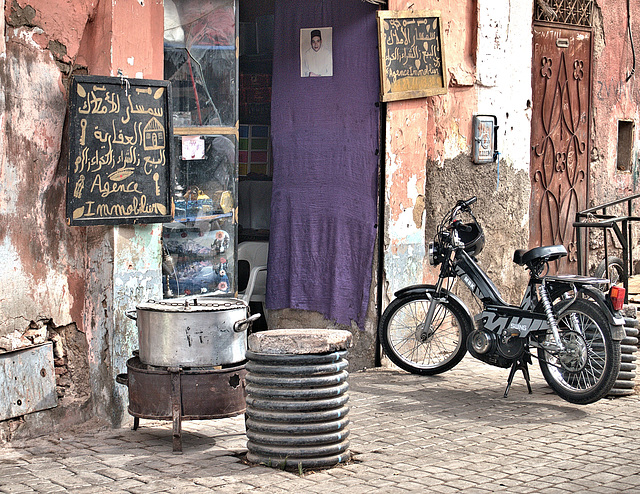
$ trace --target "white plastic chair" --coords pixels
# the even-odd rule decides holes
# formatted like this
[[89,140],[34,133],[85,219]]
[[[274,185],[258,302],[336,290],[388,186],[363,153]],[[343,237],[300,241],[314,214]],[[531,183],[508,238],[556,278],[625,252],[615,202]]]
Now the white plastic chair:
[[238,244],[237,257],[237,262],[244,261],[249,262],[249,277],[247,285],[243,291],[238,293],[238,297],[246,302],[260,302],[264,309],[264,305],[266,294],[266,283],[267,265],[269,244],[268,241],[246,241]]

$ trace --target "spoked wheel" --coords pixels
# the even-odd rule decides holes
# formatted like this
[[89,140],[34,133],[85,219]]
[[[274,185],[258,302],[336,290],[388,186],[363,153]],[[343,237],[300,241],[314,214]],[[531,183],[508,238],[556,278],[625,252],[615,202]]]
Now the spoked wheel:
[[437,303],[430,328],[424,328],[430,301],[424,294],[412,294],[394,300],[387,308],[381,318],[378,330],[380,339],[384,352],[395,365],[411,373],[423,375],[434,375],[453,368],[463,358],[466,351],[466,340],[472,324],[469,318],[459,306],[449,302]]
[[538,349],[539,362],[543,374],[550,387],[562,398],[572,403],[581,404],[592,403],[607,395],[615,382],[619,371],[620,359],[620,343],[613,340],[608,320],[597,305],[584,299],[577,299],[558,315],[558,327],[564,350],[554,348],[555,341],[550,329],[542,343],[543,348]]

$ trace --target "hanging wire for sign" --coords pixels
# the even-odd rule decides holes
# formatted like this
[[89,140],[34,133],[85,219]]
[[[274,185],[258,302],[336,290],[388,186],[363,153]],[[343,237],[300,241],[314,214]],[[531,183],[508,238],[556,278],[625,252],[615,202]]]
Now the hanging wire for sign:
[[123,73],[121,69],[118,69],[117,74],[120,78],[121,87],[122,86],[126,87],[125,88],[125,96],[128,97],[128,93],[130,86],[130,84],[127,78],[125,78]]

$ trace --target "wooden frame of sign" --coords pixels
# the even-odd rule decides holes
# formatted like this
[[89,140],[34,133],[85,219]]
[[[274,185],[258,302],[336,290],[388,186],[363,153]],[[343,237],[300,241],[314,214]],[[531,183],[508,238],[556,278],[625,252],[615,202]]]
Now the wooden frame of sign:
[[441,15],[439,11],[378,11],[378,24],[380,63],[381,97],[382,102],[425,97],[447,93],[447,75],[441,23]]
[[67,222],[72,226],[171,222],[173,218],[173,201],[174,169],[171,107],[171,87],[169,81],[96,76],[75,76],[72,81],[69,98],[69,155],[66,208]]

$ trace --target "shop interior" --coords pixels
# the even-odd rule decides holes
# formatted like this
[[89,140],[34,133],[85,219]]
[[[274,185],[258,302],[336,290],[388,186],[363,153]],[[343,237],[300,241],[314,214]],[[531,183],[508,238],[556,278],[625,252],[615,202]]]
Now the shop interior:
[[271,87],[274,23],[273,2],[252,0],[165,0],[164,77],[172,82],[173,98],[173,122],[176,160],[175,209],[174,222],[163,225],[163,289],[165,298],[189,296],[232,296],[237,291],[240,297],[249,301],[253,312],[263,312],[270,223],[271,181],[273,166],[270,135]]
[[[375,4],[367,2],[315,2],[311,0],[170,0],[165,0],[165,79],[172,83],[173,133],[176,140],[175,221],[163,225],[163,245],[165,249],[164,298],[188,295],[231,297],[235,295],[261,303],[264,297],[267,257],[269,251],[269,299],[273,307],[290,307],[319,313],[341,324],[364,324],[370,293],[371,265],[378,225],[379,113],[379,54]],[[272,190],[272,177],[276,179],[277,190]]]

